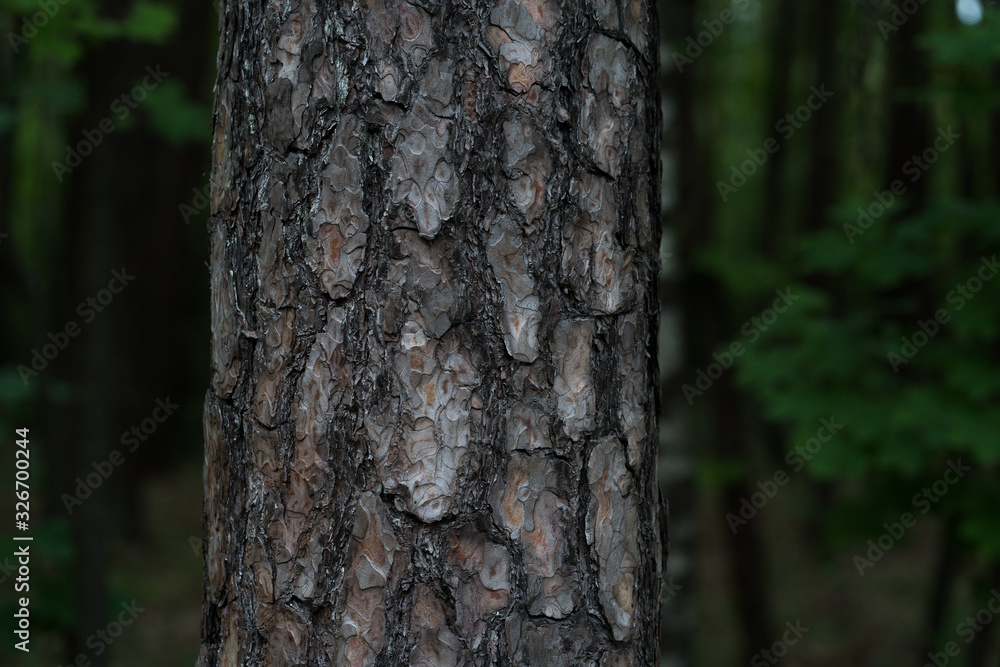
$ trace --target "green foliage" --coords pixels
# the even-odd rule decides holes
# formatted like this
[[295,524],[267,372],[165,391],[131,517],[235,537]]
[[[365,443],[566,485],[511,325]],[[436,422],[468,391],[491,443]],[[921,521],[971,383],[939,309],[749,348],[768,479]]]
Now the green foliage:
[[927,50],[933,63],[940,65],[951,65],[986,71],[994,61],[1000,60],[1000,42],[997,38],[1000,33],[1000,20],[991,12],[986,15],[986,20],[975,26],[956,30],[933,31],[921,36],[918,43]]
[[[945,473],[949,461],[961,460],[974,469],[931,508],[934,515],[947,515],[962,543],[982,558],[1000,558],[1000,522],[995,511],[1000,495],[994,480],[1000,460],[1000,381],[997,341],[1000,336],[1000,276],[985,268],[981,290],[974,292],[984,260],[1000,256],[1000,205],[994,197],[955,195],[969,190],[949,165],[958,165],[943,158],[927,175],[929,198],[923,208],[912,210],[908,198],[900,197],[864,230],[858,225],[859,207],[866,208],[875,200],[870,185],[857,177],[858,188],[830,213],[828,225],[796,234],[791,258],[767,268],[759,257],[745,261],[708,254],[705,264],[738,294],[736,284],[742,276],[761,293],[785,274],[797,293],[808,294],[738,364],[738,383],[761,404],[767,419],[784,426],[794,442],[806,439],[820,417],[833,415],[846,426],[806,468],[811,477],[837,483],[844,497],[837,507],[827,509],[829,532],[842,542],[877,537],[880,523],[913,508],[910,496]],[[934,124],[961,128],[964,142],[976,143],[974,112],[997,108],[998,96],[990,74],[1000,56],[1000,26],[993,16],[976,27],[937,28],[919,40],[929,54],[934,84],[912,97],[922,104],[933,100]]]
[[[806,292],[812,284],[834,284],[847,299],[814,299],[788,311],[775,335],[762,337],[758,347],[740,367],[739,379],[762,403],[768,417],[804,434],[823,415],[834,414],[846,427],[810,466],[810,474],[823,479],[862,479],[861,492],[884,484],[887,475],[914,479],[945,472],[948,460],[960,458],[974,466],[974,471],[951,491],[968,510],[962,513],[961,533],[970,539],[979,535],[978,547],[1000,555],[982,525],[993,525],[993,506],[963,501],[991,488],[1000,448],[1000,374],[996,372],[997,324],[1000,320],[1000,275],[984,283],[980,291],[965,299],[956,288],[967,283],[1000,244],[997,203],[938,200],[925,211],[911,217],[879,220],[851,246],[844,234],[826,229],[804,239],[798,259],[799,290]],[[939,310],[947,313],[944,324],[934,320]],[[902,353],[909,340],[912,360]],[[894,370],[890,353],[900,354]]]
[[155,132],[174,144],[190,141],[207,142],[210,137],[211,113],[207,105],[195,103],[185,96],[183,85],[177,81],[167,81],[149,92],[145,105],[151,125]]
[[142,41],[154,43],[161,43],[170,36],[176,24],[177,18],[175,8],[169,4],[141,0],[133,5],[131,13],[122,24],[123,34],[136,41]]

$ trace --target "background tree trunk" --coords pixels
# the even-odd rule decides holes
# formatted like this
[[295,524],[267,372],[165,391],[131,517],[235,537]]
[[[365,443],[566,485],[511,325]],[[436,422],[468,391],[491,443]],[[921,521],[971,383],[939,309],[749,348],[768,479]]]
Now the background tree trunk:
[[485,2],[370,0],[353,5],[307,1],[292,3],[221,3],[211,205],[212,381],[205,405],[205,591],[201,665],[655,665],[658,649],[663,550],[656,468],[659,119],[655,14],[644,0],[562,6],[549,0]]

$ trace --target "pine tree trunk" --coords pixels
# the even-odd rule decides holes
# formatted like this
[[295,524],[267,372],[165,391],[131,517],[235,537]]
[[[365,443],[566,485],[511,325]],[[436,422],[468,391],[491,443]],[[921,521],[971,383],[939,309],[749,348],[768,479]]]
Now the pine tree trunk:
[[201,665],[567,665],[656,665],[663,553],[656,469],[656,365],[659,179],[656,19],[645,0],[561,6],[551,1],[364,0],[360,3],[222,1],[211,201],[212,380],[205,407],[205,592]]

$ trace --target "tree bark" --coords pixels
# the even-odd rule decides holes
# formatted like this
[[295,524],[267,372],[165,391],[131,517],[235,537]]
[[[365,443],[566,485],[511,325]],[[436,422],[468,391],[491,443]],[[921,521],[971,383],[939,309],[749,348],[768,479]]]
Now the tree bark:
[[656,478],[656,357],[659,181],[656,17],[645,0],[561,6],[552,1],[366,0],[360,3],[241,3],[225,0],[221,8],[211,196],[212,380],[205,407],[205,592],[200,665],[655,665],[663,562]]

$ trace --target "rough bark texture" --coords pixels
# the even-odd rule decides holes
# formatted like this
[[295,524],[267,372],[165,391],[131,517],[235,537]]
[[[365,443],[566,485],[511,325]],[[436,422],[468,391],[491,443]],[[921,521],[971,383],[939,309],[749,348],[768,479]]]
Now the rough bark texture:
[[205,593],[201,665],[545,665],[655,665],[657,657],[663,551],[656,471],[658,200],[656,18],[646,0],[558,4],[550,0],[364,0],[354,3],[287,2],[240,3],[223,1],[215,119],[211,217],[212,383],[205,404]]

